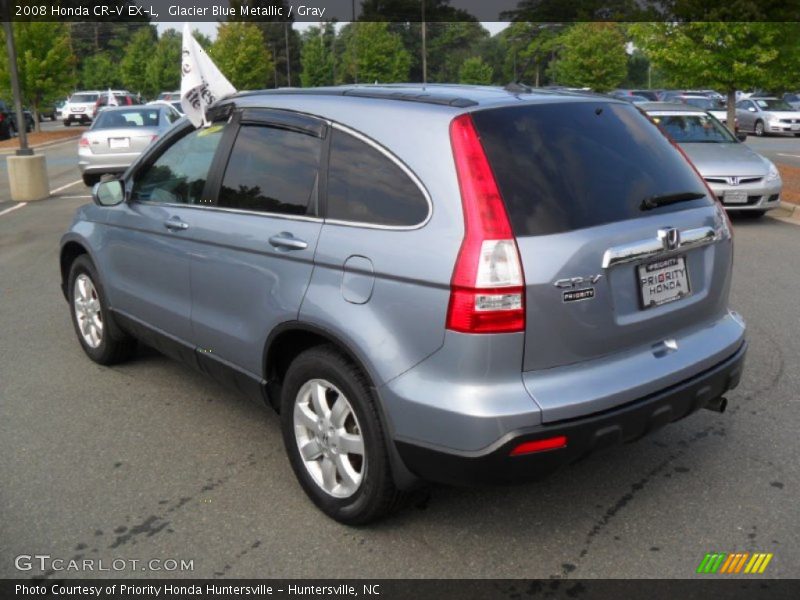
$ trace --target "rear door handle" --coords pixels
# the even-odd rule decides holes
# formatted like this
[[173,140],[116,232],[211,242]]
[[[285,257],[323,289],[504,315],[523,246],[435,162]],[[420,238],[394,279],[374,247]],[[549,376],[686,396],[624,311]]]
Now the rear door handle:
[[173,217],[164,222],[164,226],[171,231],[179,231],[186,230],[190,227],[188,224],[177,217]]
[[278,249],[295,250],[302,250],[307,248],[308,244],[303,240],[296,238],[289,232],[282,232],[269,238],[269,244]]

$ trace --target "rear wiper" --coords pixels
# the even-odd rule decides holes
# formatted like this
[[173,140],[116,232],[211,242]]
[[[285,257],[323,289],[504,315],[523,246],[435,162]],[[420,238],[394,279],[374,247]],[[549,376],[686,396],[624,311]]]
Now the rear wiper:
[[680,192],[671,194],[653,196],[645,198],[640,205],[641,210],[649,210],[661,206],[704,198],[706,194],[698,192]]

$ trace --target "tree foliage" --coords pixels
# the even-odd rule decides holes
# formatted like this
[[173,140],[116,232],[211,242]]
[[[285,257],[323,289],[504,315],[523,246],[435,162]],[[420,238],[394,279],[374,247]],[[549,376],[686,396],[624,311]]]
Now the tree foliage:
[[[68,30],[63,24],[55,22],[18,22],[13,24],[13,33],[17,51],[17,65],[22,101],[33,110],[37,131],[39,127],[38,113],[42,105],[68,93],[75,83],[75,58],[70,49]],[[0,60],[0,88],[10,91],[10,75],[8,60]],[[5,49],[5,35],[0,32],[0,41]]]
[[412,58],[403,46],[400,36],[390,31],[387,22],[359,22],[346,25],[342,32],[344,49],[341,68],[345,81],[375,82],[384,83],[407,81]]
[[492,83],[492,67],[485,63],[481,57],[477,56],[467,58],[462,64],[459,70],[459,82],[465,84],[488,85]]
[[180,71],[182,44],[182,35],[174,29],[167,29],[161,35],[145,70],[147,82],[147,94],[152,95],[160,91],[170,91],[179,89],[181,75]]
[[220,70],[237,89],[261,89],[267,85],[268,76],[272,74],[272,58],[264,44],[264,40],[260,30],[255,24],[247,22],[229,22],[218,25],[217,38],[210,48],[209,55]]
[[559,46],[558,57],[551,65],[549,70],[551,75],[559,84],[578,87],[589,87],[596,91],[603,92],[618,86],[627,75],[627,64],[626,41],[619,26],[614,23],[587,22],[575,24],[565,31],[555,43]]
[[120,77],[124,88],[136,93],[152,94],[154,91],[147,76],[147,66],[156,49],[157,43],[157,35],[154,27],[145,27],[138,30],[132,37],[125,49],[124,55],[120,63]]
[[84,89],[104,90],[110,88],[119,88],[121,85],[121,77],[119,65],[116,63],[108,52],[98,52],[84,59],[80,77],[81,87]]
[[637,46],[641,48],[654,66],[669,75],[670,83],[677,86],[719,89],[728,94],[729,122],[733,122],[735,91],[757,88],[772,90],[795,88],[800,77],[800,23],[736,22],[698,22],[693,23],[644,23],[631,25],[630,31]]
[[332,24],[327,24],[319,27],[311,27],[305,31],[302,38],[301,59],[302,70],[300,76],[302,86],[307,87],[331,85],[335,84],[335,31]]

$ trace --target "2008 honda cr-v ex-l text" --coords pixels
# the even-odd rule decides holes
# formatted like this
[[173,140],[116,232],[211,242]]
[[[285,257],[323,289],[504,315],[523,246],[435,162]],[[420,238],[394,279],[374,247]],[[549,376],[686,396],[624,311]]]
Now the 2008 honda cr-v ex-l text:
[[746,347],[744,322],[728,305],[733,253],[731,228],[723,209],[679,150],[633,105],[601,96],[495,88],[399,85],[246,92],[220,101],[208,111],[209,126],[196,129],[182,119],[119,178],[96,185],[93,203],[80,208],[60,247],[62,285],[81,347],[92,360],[107,365],[131,357],[137,339],[265,401],[279,411],[286,452],[301,486],[321,510],[343,523],[364,523],[387,513],[421,480],[455,483],[518,481],[537,477],[613,443],[629,441],[702,408],[724,410],[725,392],[739,383]]

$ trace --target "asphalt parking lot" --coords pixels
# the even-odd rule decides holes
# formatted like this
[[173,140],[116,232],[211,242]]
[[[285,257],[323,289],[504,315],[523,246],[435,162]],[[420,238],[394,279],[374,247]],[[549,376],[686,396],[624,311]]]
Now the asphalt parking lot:
[[[691,578],[706,553],[743,551],[775,553],[764,577],[797,577],[800,563],[800,399],[800,282],[798,266],[800,227],[771,218],[734,220],[736,249],[731,306],[748,321],[750,346],[743,384],[730,395],[726,414],[703,411],[633,444],[606,451],[538,483],[511,487],[470,489],[433,487],[428,499],[375,526],[355,529],[336,524],[314,508],[297,485],[284,454],[276,415],[151,350],[141,348],[137,360],[111,369],[94,365],[80,351],[59,286],[57,242],[77,206],[90,200],[77,171],[75,141],[44,148],[53,197],[4,214],[9,205],[5,161],[0,160],[0,527],[0,576],[86,576],[87,572],[16,571],[14,558],[22,554],[47,554],[54,558],[193,560],[193,571],[150,571],[94,572],[98,576],[303,577],[496,577],[549,578],[634,577]],[[800,166],[800,139],[771,139],[748,142],[775,160]]]

